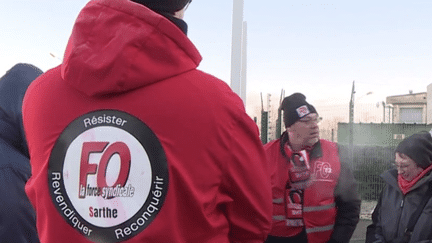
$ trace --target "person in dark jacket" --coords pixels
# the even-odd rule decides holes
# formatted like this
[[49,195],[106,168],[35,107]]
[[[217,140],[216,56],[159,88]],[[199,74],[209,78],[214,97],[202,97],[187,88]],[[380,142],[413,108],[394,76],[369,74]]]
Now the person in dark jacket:
[[32,81],[42,74],[42,71],[37,67],[27,64],[17,64],[8,71],[0,80],[0,196],[0,242],[29,243],[39,242],[36,227],[34,211],[25,192],[25,185],[31,174],[28,150],[23,128],[22,117],[22,103],[25,92]]
[[273,227],[265,243],[291,242],[301,243],[349,242],[359,220],[361,200],[357,192],[357,184],[349,167],[346,160],[340,156],[341,152],[337,144],[324,139],[320,139],[318,123],[320,119],[314,106],[308,103],[305,96],[300,93],[294,93],[283,100],[281,107],[284,113],[284,121],[286,129],[281,138],[270,142],[264,146],[270,166],[272,175],[273,209]]
[[[367,237],[366,242],[432,242],[432,200],[427,197],[431,193],[427,189],[432,186],[432,135],[428,132],[419,132],[403,140],[397,147],[395,151],[395,168],[385,171],[381,176],[386,184],[382,192],[372,215],[373,223],[367,227]],[[414,226],[411,233],[406,233],[410,219],[418,208],[423,209],[419,217],[414,219],[413,218]],[[420,205],[424,197],[427,203],[423,208]]]

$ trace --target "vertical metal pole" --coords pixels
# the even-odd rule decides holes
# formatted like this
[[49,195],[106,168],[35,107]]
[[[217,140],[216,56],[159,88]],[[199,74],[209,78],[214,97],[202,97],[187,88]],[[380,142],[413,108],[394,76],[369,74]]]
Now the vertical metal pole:
[[245,21],[243,22],[242,35],[242,44],[241,49],[242,57],[241,61],[242,65],[241,70],[241,75],[240,92],[240,96],[244,103],[245,105],[246,103],[246,95],[247,75],[247,22]]
[[269,92],[267,95],[267,121],[268,119],[267,126],[268,133],[267,137],[267,141],[271,140],[271,132],[273,128],[272,124],[271,123],[272,114],[271,103],[271,95]]
[[355,84],[353,80],[353,82],[351,96],[350,102],[349,105],[349,116],[350,130],[350,141],[351,145],[353,141],[352,131],[353,132],[352,126],[354,121],[354,104],[355,88]]
[[350,103],[349,116],[350,134],[349,147],[350,159],[350,163],[353,167],[354,165],[353,161],[354,157],[353,155],[354,145],[353,147],[354,133],[353,129],[354,123],[354,105],[355,87],[355,81],[353,81],[351,96]]
[[243,19],[243,14],[244,0],[233,0],[233,8],[232,31],[232,42],[231,65],[231,86],[232,90],[240,96],[242,91],[240,90],[241,84],[242,50],[242,41]]
[[284,98],[284,91],[282,88],[280,99],[278,110],[278,115],[276,125],[276,139],[280,138],[282,133],[282,114],[281,105]]
[[391,123],[390,120],[390,111],[391,107],[390,107],[387,109],[389,114],[388,115],[389,119],[389,123]]
[[264,109],[263,102],[262,93],[260,93],[261,95],[261,103],[262,107],[261,114],[261,138],[262,144],[266,144],[267,143],[268,135],[268,112],[265,112]]
[[394,106],[392,106],[391,109],[392,110],[391,113],[391,123],[394,123]]

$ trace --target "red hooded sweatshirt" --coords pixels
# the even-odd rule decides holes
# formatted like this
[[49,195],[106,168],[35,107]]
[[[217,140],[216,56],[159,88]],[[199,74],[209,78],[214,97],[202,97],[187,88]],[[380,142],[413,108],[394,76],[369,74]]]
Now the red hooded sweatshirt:
[[89,2],[77,18],[61,65],[47,72],[33,83],[27,91],[23,107],[24,125],[31,155],[32,175],[25,189],[37,213],[37,227],[41,242],[53,243],[64,242],[202,242],[263,242],[271,228],[272,203],[270,182],[265,162],[265,156],[255,124],[245,112],[241,99],[223,81],[196,69],[202,57],[185,34],[169,20],[143,6],[127,0],[95,0]]

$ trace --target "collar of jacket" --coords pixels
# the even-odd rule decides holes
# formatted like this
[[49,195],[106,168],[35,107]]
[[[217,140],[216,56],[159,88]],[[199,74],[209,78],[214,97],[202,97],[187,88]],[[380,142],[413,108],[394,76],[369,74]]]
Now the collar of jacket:
[[178,27],[180,28],[185,35],[187,35],[188,27],[187,23],[183,20],[175,17],[168,13],[159,13],[168,19],[172,22]]
[[322,149],[320,141],[318,141],[312,148],[309,152],[310,154],[310,158],[311,160],[317,158],[321,157],[323,156]]
[[[393,168],[386,171],[381,174],[381,178],[388,184],[396,188],[399,188],[397,179],[398,175],[397,169]],[[412,187],[410,191],[412,191],[422,185],[431,181],[432,181],[432,171],[428,173],[422,178]]]

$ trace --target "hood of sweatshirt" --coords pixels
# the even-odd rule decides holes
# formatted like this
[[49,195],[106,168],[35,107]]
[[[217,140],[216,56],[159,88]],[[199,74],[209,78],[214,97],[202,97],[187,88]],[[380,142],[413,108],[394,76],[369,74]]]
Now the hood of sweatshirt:
[[163,16],[141,5],[128,0],[93,0],[86,5],[78,16],[68,43],[61,68],[62,78],[73,87],[90,96],[95,96],[115,94],[138,88],[155,83],[197,68],[202,58],[196,48],[179,27]]

